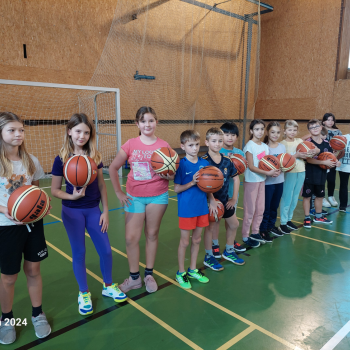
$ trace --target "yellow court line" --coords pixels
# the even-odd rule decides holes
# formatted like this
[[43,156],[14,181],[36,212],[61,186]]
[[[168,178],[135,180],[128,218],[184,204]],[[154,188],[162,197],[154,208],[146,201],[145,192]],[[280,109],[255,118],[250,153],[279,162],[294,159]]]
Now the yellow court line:
[[250,326],[240,333],[218,348],[216,349],[219,350],[226,350],[228,349],[249,334],[257,328],[254,328],[256,327]]
[[[132,300],[128,298],[127,302],[131,305],[160,325],[162,327],[171,333],[192,348],[196,350],[202,350],[202,348],[197,345],[189,339],[184,336],[169,325],[154,315]],[[72,262],[72,258],[68,255],[52,244],[46,240],[46,242],[49,246],[60,254],[67,259]],[[103,280],[98,276],[91,271],[86,268],[86,272],[103,285]],[[51,214],[50,215],[62,222],[62,220],[56,217]],[[123,256],[127,257],[125,253],[120,252]],[[84,234],[91,238],[87,233]],[[112,249],[116,251],[118,250]]]

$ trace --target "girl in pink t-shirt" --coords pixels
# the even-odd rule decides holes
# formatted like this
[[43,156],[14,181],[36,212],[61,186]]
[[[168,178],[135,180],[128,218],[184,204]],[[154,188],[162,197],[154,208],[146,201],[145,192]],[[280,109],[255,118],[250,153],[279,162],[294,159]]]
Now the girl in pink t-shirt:
[[[140,131],[140,136],[136,138],[130,139],[124,144],[109,168],[111,180],[116,194],[118,198],[125,208],[125,215],[126,247],[130,271],[130,277],[123,282],[119,287],[124,293],[132,289],[137,289],[142,287],[142,282],[139,271],[139,241],[141,237],[143,226],[145,222],[146,249],[146,265],[144,282],[149,293],[155,292],[158,288],[155,280],[153,277],[153,270],[158,242],[158,236],[160,224],[168,204],[168,181],[174,179],[174,175],[170,176],[159,175],[154,172],[150,164],[152,152],[162,147],[170,147],[168,143],[155,136],[155,131],[158,120],[155,111],[150,107],[142,107],[137,111],[136,118],[136,124]],[[122,190],[119,182],[118,171],[127,160],[130,164],[131,170],[128,175],[126,186],[126,195]]]

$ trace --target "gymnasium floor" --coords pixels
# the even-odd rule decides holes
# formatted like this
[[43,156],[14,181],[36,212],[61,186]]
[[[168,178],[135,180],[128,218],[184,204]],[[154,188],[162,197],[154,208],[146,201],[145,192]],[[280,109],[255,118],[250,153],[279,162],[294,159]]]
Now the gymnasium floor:
[[[28,326],[17,327],[17,341],[5,349],[124,349],[230,349],[249,350],[320,349],[350,320],[350,284],[345,282],[350,279],[350,213],[339,213],[336,208],[330,209],[333,225],[314,227],[310,231],[302,228],[290,235],[275,239],[272,244],[267,244],[257,249],[247,251],[243,256],[246,262],[245,266],[236,266],[228,262],[223,262],[225,270],[221,272],[205,271],[210,280],[209,284],[203,286],[193,281],[193,289],[189,291],[182,290],[173,280],[177,269],[177,251],[179,239],[176,195],[170,190],[171,199],[161,225],[158,252],[155,269],[155,275],[160,291],[149,295],[144,288],[128,292],[129,301],[116,306],[114,301],[101,295],[101,276],[98,257],[90,238],[86,237],[88,281],[94,304],[94,314],[86,318],[80,316],[77,310],[78,287],[73,274],[71,263],[71,249],[61,219],[61,204],[59,200],[52,199],[52,215],[45,218],[45,233],[49,248],[49,258],[42,263],[43,288],[43,306],[52,327],[52,335],[44,341],[35,337],[30,319],[31,305],[26,286],[24,274],[20,274],[17,282],[13,311],[16,318],[27,318]],[[110,220],[109,236],[113,252],[113,280],[120,283],[128,276],[128,265],[125,253],[124,224],[124,212],[113,191],[111,182],[106,180],[109,196]],[[350,346],[349,333],[336,347],[330,343],[326,349],[348,350]],[[304,218],[300,201],[294,216],[296,224],[301,224]],[[141,243],[140,271],[143,275],[145,258],[144,253],[145,240],[142,236]],[[243,185],[241,187],[237,217],[242,218]],[[50,195],[50,179],[41,181],[41,185]],[[198,266],[203,266],[203,245],[198,260]],[[224,242],[224,231],[222,226],[220,236],[222,247]],[[238,242],[241,236],[241,226],[238,231]],[[125,184],[126,178],[120,180]]]

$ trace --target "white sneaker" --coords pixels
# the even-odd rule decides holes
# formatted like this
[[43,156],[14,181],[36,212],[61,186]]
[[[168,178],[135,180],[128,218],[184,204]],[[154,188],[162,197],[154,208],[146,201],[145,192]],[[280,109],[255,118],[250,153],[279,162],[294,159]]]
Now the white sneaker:
[[326,198],[323,198],[323,201],[322,206],[325,207],[330,208],[331,206],[331,205]]
[[0,344],[6,344],[4,345],[11,344],[16,340],[16,335],[15,328],[14,326],[9,323],[11,322],[4,321],[0,319]]
[[51,328],[47,320],[45,313],[42,313],[36,317],[32,317],[32,322],[34,326],[35,333],[38,338],[44,338],[48,336],[51,332]]
[[90,293],[85,292],[83,293],[79,291],[78,302],[79,306],[78,310],[81,315],[88,315],[93,313],[93,310],[91,298],[91,293],[89,292]]
[[337,207],[338,205],[337,201],[336,201],[334,196],[330,197],[328,197],[328,200],[330,204],[334,207]]
[[120,303],[118,302],[123,302],[127,300],[127,296],[118,288],[117,284],[114,284],[114,283],[110,286],[106,287],[104,283],[103,286],[102,295],[104,296],[113,298],[114,301]]

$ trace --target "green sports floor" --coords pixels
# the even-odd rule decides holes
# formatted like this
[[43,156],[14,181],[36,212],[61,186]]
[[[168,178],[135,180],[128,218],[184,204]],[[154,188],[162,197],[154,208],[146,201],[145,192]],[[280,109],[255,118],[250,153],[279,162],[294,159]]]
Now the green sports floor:
[[[5,349],[124,349],[236,349],[240,350],[329,349],[350,350],[350,336],[346,327],[350,319],[350,208],[348,213],[339,213],[336,208],[330,209],[333,225],[314,227],[310,231],[302,228],[292,234],[274,239],[272,244],[266,244],[257,249],[249,250],[241,256],[247,261],[243,267],[224,261],[225,270],[220,272],[204,270],[211,281],[205,285],[194,282],[192,290],[186,292],[175,283],[174,278],[177,268],[177,253],[179,237],[176,196],[171,182],[169,194],[171,199],[161,225],[158,251],[154,274],[159,286],[159,291],[150,295],[143,288],[128,293],[129,301],[118,305],[111,299],[102,297],[101,276],[98,257],[90,237],[86,237],[86,260],[89,288],[92,294],[94,314],[85,318],[79,315],[77,304],[78,288],[71,265],[71,248],[61,220],[61,202],[53,198],[51,216],[45,217],[45,232],[50,256],[41,265],[43,281],[43,308],[52,327],[52,334],[44,340],[38,340],[35,336],[31,322],[31,305],[26,286],[25,275],[21,272],[17,281],[13,311],[16,318],[27,319],[28,325],[17,326],[17,341]],[[114,193],[111,183],[106,175],[106,182],[109,195],[110,221],[109,236],[113,252],[113,280],[120,283],[128,276],[128,264],[125,252],[124,221],[124,211]],[[143,275],[145,256],[145,241],[143,236],[140,242],[141,250],[140,270]],[[296,225],[303,222],[302,202],[299,203],[294,216]],[[237,218],[242,219],[243,186],[241,186]],[[41,181],[41,186],[50,194],[50,179]],[[225,230],[222,222],[220,238],[222,248],[225,241]],[[203,266],[203,244],[198,259],[198,268]],[[236,239],[241,242],[241,226]],[[126,177],[120,180],[125,185]]]

